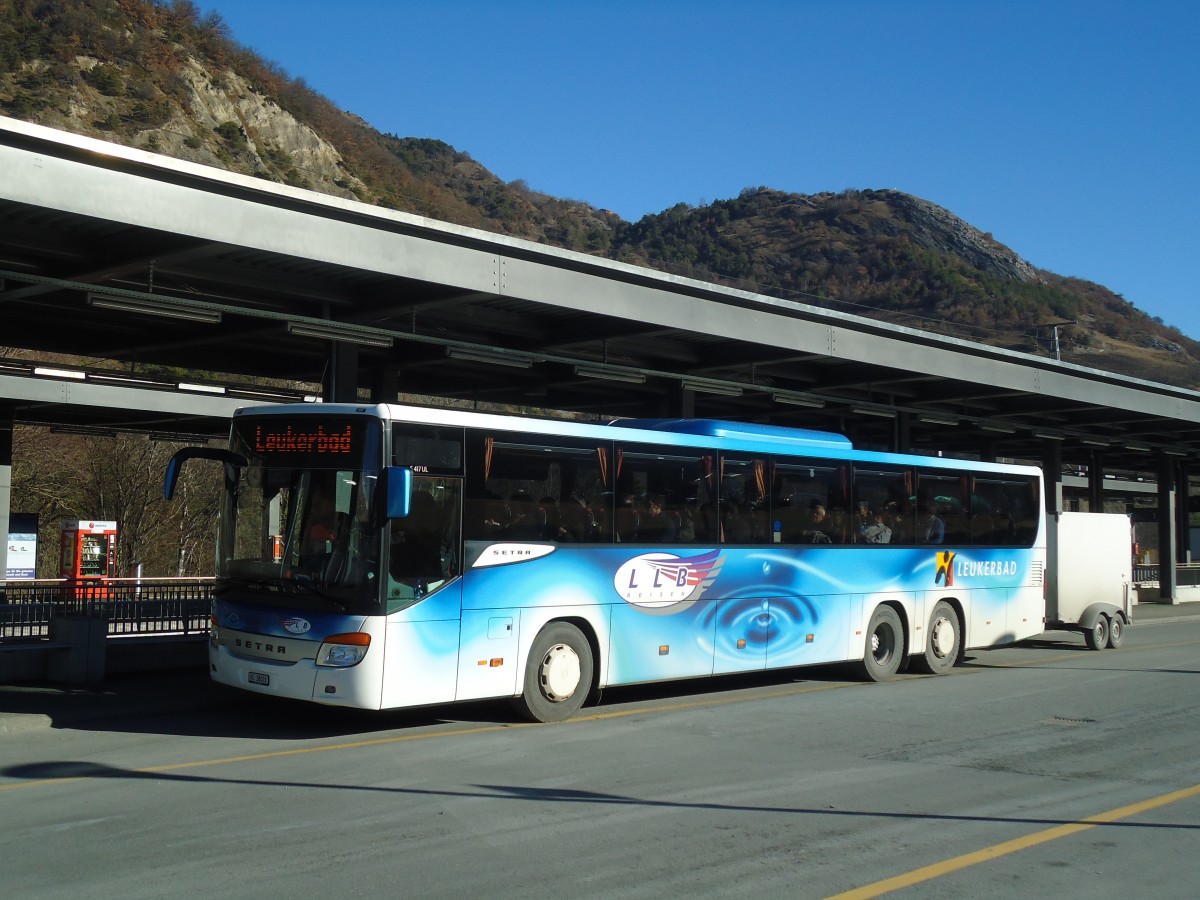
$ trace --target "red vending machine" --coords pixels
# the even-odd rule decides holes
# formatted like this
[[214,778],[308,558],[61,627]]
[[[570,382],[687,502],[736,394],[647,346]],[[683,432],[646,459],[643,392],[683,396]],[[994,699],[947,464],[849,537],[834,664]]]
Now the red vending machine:
[[102,598],[108,596],[107,580],[114,577],[117,533],[116,521],[85,521],[64,522],[61,531],[61,555],[60,576],[68,580],[69,595],[79,598]]

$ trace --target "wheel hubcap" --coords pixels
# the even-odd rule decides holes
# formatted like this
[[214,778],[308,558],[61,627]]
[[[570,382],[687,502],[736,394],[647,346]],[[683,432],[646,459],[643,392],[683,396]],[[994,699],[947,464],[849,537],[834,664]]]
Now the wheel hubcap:
[[947,618],[939,617],[934,623],[931,630],[931,646],[934,653],[938,658],[945,658],[953,652],[954,646],[954,628],[952,624]]
[[543,693],[551,701],[560,702],[573,695],[580,682],[581,670],[579,657],[572,648],[564,644],[557,644],[548,650],[541,664],[539,678]]

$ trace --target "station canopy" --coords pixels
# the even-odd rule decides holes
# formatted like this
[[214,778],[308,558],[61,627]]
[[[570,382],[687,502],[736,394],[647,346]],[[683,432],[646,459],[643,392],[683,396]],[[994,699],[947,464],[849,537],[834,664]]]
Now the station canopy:
[[[1065,461],[1104,458],[1106,468],[1153,469],[1162,458],[1192,459],[1200,450],[1200,395],[1195,392],[602,259],[280,185],[7,119],[0,119],[0,346],[0,398],[17,422],[221,433],[236,404],[303,398],[323,382],[342,399],[394,400],[398,395],[609,417],[693,416],[814,428],[846,434],[858,445],[1041,460],[1052,443]],[[13,350],[72,355],[111,361],[58,372]]]

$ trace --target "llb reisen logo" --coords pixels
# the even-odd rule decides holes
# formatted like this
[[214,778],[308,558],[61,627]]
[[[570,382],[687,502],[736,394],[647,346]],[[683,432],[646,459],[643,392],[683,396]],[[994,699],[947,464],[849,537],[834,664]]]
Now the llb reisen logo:
[[724,560],[716,550],[699,555],[684,557],[662,552],[642,554],[627,561],[619,567],[614,577],[614,588],[625,601],[648,612],[660,614],[672,614],[683,611],[696,603],[718,575]]

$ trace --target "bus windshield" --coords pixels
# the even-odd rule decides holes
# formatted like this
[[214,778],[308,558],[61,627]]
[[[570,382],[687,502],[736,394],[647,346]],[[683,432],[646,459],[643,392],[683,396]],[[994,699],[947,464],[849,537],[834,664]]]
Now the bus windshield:
[[305,417],[294,422],[277,416],[246,417],[235,422],[230,449],[247,461],[228,484],[219,538],[218,579],[222,588],[252,589],[264,600],[274,597],[287,604],[369,613],[378,611],[381,517],[375,513],[382,458],[381,428],[368,417]]

